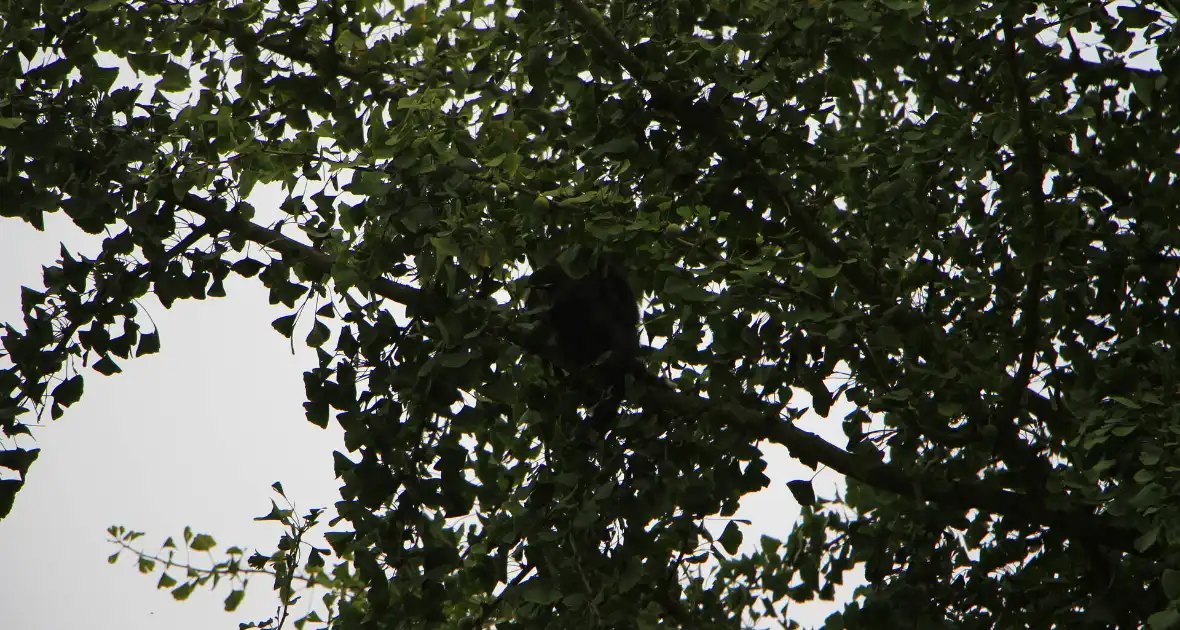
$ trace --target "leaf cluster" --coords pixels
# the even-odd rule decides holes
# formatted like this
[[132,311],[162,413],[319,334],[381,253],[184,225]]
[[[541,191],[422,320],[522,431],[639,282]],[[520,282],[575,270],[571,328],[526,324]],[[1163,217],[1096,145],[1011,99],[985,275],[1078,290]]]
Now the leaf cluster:
[[[63,251],[38,288],[22,290],[22,321],[5,325],[0,379],[1,465],[23,478],[0,480],[0,515],[5,514],[37,452],[25,444],[29,411],[57,418],[82,395],[85,367],[110,376],[124,360],[161,349],[140,302],[224,297],[230,273],[259,281],[283,310],[272,326],[287,337],[307,317],[318,362],[305,373],[307,420],[344,428],[346,451],[333,456],[342,486],[330,551],[347,567],[347,594],[322,623],[335,628],[737,627],[773,620],[793,627],[789,603],[829,597],[856,565],[869,579],[825,628],[1173,627],[1180,623],[1176,282],[1179,263],[1176,12],[1166,6],[1020,3],[675,0],[427,2],[402,9],[366,0],[206,2],[63,2],[12,5],[0,34],[0,215],[43,227],[45,212],[65,212],[82,230],[107,236],[96,256]],[[629,391],[628,409],[609,438],[594,440],[576,418],[588,403],[546,369],[521,308],[522,275],[575,246],[619,257],[641,294],[651,382]],[[713,537],[703,518],[734,515],[741,498],[768,485],[761,441],[784,444],[799,461],[845,474],[847,494],[820,498],[798,481],[790,489],[806,506],[794,529],[744,555],[737,521]],[[792,424],[807,410],[840,423],[848,446],[832,444]],[[266,183],[281,186],[283,201],[264,208],[251,193]],[[288,577],[298,564],[278,555],[263,564]],[[112,59],[154,84],[124,83]]]

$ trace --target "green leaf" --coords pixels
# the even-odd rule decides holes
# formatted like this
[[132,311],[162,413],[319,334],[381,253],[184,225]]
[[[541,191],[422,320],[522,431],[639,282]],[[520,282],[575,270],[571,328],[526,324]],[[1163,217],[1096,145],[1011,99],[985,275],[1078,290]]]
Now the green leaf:
[[628,153],[634,151],[638,146],[633,137],[627,136],[616,138],[605,143],[595,147],[596,152],[609,154],[618,153]]
[[528,602],[543,605],[549,605],[560,600],[561,594],[555,589],[536,580],[531,580],[524,585],[523,599]]
[[1172,569],[1164,569],[1161,581],[1165,595],[1171,600],[1180,600],[1180,571]]
[[53,389],[52,396],[55,402],[64,406],[68,407],[79,401],[83,393],[83,377],[80,375],[76,375],[65,380]]
[[776,554],[781,547],[783,541],[767,535],[762,535],[760,539],[760,544],[763,554],[770,555]]
[[234,590],[224,599],[224,610],[227,612],[232,612],[236,610],[243,600],[245,595],[245,590]]
[[0,467],[16,471],[23,479],[32,463],[37,459],[40,453],[40,449],[9,448],[8,450],[0,450]]
[[1154,85],[1154,81],[1149,77],[1135,77],[1131,80],[1134,87],[1133,94],[1147,107],[1153,107],[1155,90]]
[[256,517],[252,520],[259,521],[274,521],[283,522],[291,516],[292,511],[288,509],[282,509],[278,508],[276,503],[272,499],[272,507],[269,513],[263,516]]
[[94,363],[92,367],[101,374],[109,376],[113,374],[122,372],[121,368],[108,356],[104,355],[100,360]]
[[593,201],[602,196],[602,191],[596,190],[592,190],[564,200],[563,203],[570,205],[575,205]]
[[762,72],[745,85],[745,90],[750,93],[757,93],[763,90],[772,82],[778,80],[774,72]]
[[1180,627],[1180,612],[1173,608],[1168,608],[1150,615],[1147,621],[1148,625],[1151,630],[1171,630]]
[[163,75],[162,79],[156,83],[156,89],[165,92],[180,92],[189,89],[191,82],[189,69],[175,62],[169,61]]
[[440,363],[444,366],[450,368],[458,368],[470,362],[473,357],[469,352],[452,352],[443,355],[440,358]]
[[719,539],[720,543],[727,553],[731,555],[736,555],[743,540],[743,534],[740,528],[736,522],[731,520],[726,526]]
[[1156,544],[1161,530],[1159,525],[1157,525],[1146,532],[1135,540],[1134,545],[1135,549],[1141,553],[1146,552]]
[[450,257],[458,258],[461,254],[460,246],[451,237],[431,237],[431,243],[438,253],[438,258],[441,260]]
[[1138,410],[1142,409],[1142,406],[1130,399],[1122,396],[1111,396],[1110,399],[1115,401],[1128,408],[1134,410]]
[[809,480],[795,480],[787,483],[788,488],[798,503],[802,506],[809,507],[815,505],[816,499],[813,487]]
[[317,319],[313,325],[312,329],[306,337],[306,344],[310,347],[317,348],[323,345],[330,337],[330,331],[327,325]]
[[141,333],[135,356],[141,356],[158,353],[161,347],[158,332],[152,332],[148,333]]
[[182,601],[187,600],[194,590],[195,584],[194,582],[187,582],[171,591],[173,598],[178,601]]
[[237,261],[231,265],[231,270],[239,275],[243,277],[250,278],[258,274],[266,266],[261,262],[251,258],[244,258]]
[[86,69],[85,73],[88,80],[100,90],[105,92],[109,91],[116,81],[119,74],[119,67],[105,67],[93,66]]
[[293,330],[296,322],[297,314],[292,314],[276,318],[271,324],[273,328],[285,337],[290,338],[293,336]]
[[822,279],[830,279],[836,277],[839,273],[843,265],[821,266],[817,266],[809,264],[805,267],[807,271],[816,277]]
[[194,538],[190,544],[189,543],[190,548],[196,551],[208,551],[217,545],[215,541],[211,536],[205,534],[197,534]]
[[1124,5],[1116,8],[1116,12],[1123,21],[1126,28],[1135,29],[1143,28],[1150,25],[1160,18],[1160,12],[1141,5]]

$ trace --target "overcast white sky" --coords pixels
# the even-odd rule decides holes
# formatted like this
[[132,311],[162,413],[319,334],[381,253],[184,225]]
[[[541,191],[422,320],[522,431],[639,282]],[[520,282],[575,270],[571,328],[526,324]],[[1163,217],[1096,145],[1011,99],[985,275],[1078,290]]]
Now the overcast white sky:
[[[108,378],[86,368],[86,394],[61,420],[34,429],[37,445],[43,449],[11,514],[0,523],[0,606],[5,630],[58,630],[77,627],[127,630],[236,628],[239,622],[262,619],[274,612],[270,581],[256,578],[241,609],[225,614],[221,602],[229,590],[197,591],[187,602],[174,602],[168,592],[154,589],[158,574],[140,575],[126,553],[114,567],[105,560],[116,548],[107,542],[106,528],[114,523],[147,533],[142,546],[154,550],[168,536],[178,537],[186,525],[215,537],[221,549],[234,544],[270,553],[280,532],[276,524],[252,521],[269,510],[272,483],[279,480],[302,513],[309,507],[331,506],[338,497],[330,453],[342,445],[337,426],[322,430],[304,420],[302,372],[314,364],[314,354],[296,343],[294,356],[287,340],[271,329],[270,322],[287,311],[269,306],[265,290],[254,280],[227,281],[228,298],[178,302],[168,311],[149,295],[141,305],[161,329],[162,353],[120,362],[124,372]],[[44,234],[15,219],[0,219],[0,320],[19,324],[19,286],[41,287],[41,267],[58,259],[59,241],[90,256],[98,252],[98,240],[81,233],[61,213],[50,218]],[[769,454],[772,488],[746,498],[738,515],[755,523],[746,529],[746,547],[752,549],[762,532],[785,538],[799,511],[783,483],[812,474],[775,447]],[[814,418],[807,427],[842,445],[838,407],[827,420]],[[793,608],[795,619],[817,626],[832,609],[831,604]],[[816,490],[829,496],[835,489],[835,474],[821,474]]]
[[[220,605],[228,590],[214,595],[198,591],[189,602],[175,603],[167,592],[154,590],[156,576],[139,575],[129,557],[112,566],[104,559],[116,549],[106,542],[105,528],[115,523],[148,533],[144,545],[153,548],[188,525],[214,536],[222,547],[237,544],[271,549],[279,533],[274,525],[251,521],[269,510],[270,484],[279,479],[298,507],[330,506],[337,498],[330,453],[342,443],[336,426],[324,431],[303,420],[301,372],[315,360],[313,354],[297,344],[294,356],[287,341],[271,329],[269,322],[282,313],[268,306],[265,292],[256,282],[236,280],[227,289],[230,299],[179,302],[169,311],[151,297],[142,304],[161,329],[163,353],[121,362],[124,373],[109,378],[87,369],[84,398],[59,421],[34,430],[38,446],[43,449],[10,516],[0,522],[0,567],[4,567],[0,604],[6,630],[32,630],[72,628],[235,628],[239,620],[262,618],[271,613],[270,585],[258,580],[244,604],[246,613],[225,614]],[[58,214],[42,234],[18,220],[0,219],[0,321],[19,322],[19,286],[41,287],[40,266],[57,260],[59,239],[93,256],[99,245]]]

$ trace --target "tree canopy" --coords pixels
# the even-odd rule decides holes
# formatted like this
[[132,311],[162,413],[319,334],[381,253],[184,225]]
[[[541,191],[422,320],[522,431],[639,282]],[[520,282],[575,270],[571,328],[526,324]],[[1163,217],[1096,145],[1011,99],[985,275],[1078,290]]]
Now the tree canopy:
[[[244,560],[231,549],[223,573],[248,565],[276,573],[286,601],[298,579],[328,588],[327,615],[308,620],[340,628],[712,628],[794,623],[786,604],[826,597],[859,564],[869,580],[825,628],[1166,628],[1180,626],[1180,435],[1177,274],[1180,257],[1180,37],[1172,4],[807,0],[433,0],[402,7],[366,0],[303,1],[65,0],[9,3],[0,15],[0,215],[41,228],[46,213],[64,212],[85,232],[106,235],[96,255],[66,251],[44,269],[44,286],[22,288],[22,320],[5,325],[0,380],[0,516],[7,513],[38,453],[24,437],[35,417],[61,418],[96,372],[109,376],[134,357],[167,349],[142,310],[149,294],[162,304],[225,297],[229,274],[253,278],[269,289],[279,334],[308,319],[318,362],[305,371],[307,421],[342,426],[348,452],[335,454],[341,496],[328,550],[300,546],[307,523],[278,508],[271,516],[292,526],[275,555]],[[643,362],[651,378],[630,381],[618,425],[604,434],[588,429],[586,398],[550,365],[524,298],[527,272],[555,261],[571,271],[597,258],[615,260],[642,298]],[[761,443],[783,444],[800,462],[844,474],[847,493],[816,497],[806,478],[790,485],[805,510],[788,535],[738,555],[742,529],[734,522],[715,538],[701,524],[767,484]],[[848,444],[831,444],[793,424],[807,411],[841,424]],[[256,208],[247,200],[258,185],[279,183],[286,198],[274,208]],[[185,536],[189,547],[210,548],[209,537]],[[853,411],[829,416],[836,401]]]

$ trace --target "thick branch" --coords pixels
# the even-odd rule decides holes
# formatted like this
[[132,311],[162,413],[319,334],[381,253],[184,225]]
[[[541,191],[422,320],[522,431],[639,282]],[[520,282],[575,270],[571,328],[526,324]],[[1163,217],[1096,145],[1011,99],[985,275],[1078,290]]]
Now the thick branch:
[[[863,296],[879,302],[878,283],[862,272],[855,259],[842,249],[814,219],[809,213],[793,204],[783,193],[778,183],[765,176],[766,170],[758,157],[756,143],[735,141],[721,125],[724,118],[716,115],[709,107],[698,104],[661,84],[642,80],[645,73],[643,65],[612,36],[599,17],[577,0],[562,0],[562,5],[571,12],[596,41],[603,52],[626,70],[643,89],[651,93],[657,116],[660,109],[671,114],[666,121],[689,129],[711,143],[726,160],[741,167],[744,172],[755,176],[754,181],[760,192],[772,200],[790,219],[790,227],[796,230],[831,261],[843,265],[842,273]],[[783,226],[764,221],[767,227],[775,231],[781,230]],[[675,76],[675,70],[667,67],[666,72],[669,76]]]
[[[930,481],[912,479],[895,467],[847,452],[778,418],[730,404],[702,399],[664,388],[650,387],[645,392],[650,401],[688,416],[719,415],[737,423],[755,423],[761,436],[787,447],[794,456],[815,460],[866,485],[922,500],[931,500],[960,509],[977,509],[1061,528],[1087,540],[1101,540],[1107,545],[1133,553],[1135,532],[1112,525],[1107,518],[1086,512],[1055,511],[1014,492],[989,489],[976,482],[942,483],[940,488]],[[240,236],[329,276],[337,260],[332,256],[268,228],[256,224],[217,203],[189,193],[171,201]],[[675,121],[718,143],[725,158],[744,165],[751,162],[749,147],[735,143],[727,132],[719,128],[709,111],[658,85],[644,85],[654,96],[655,104],[670,111]],[[775,182],[766,177],[762,168],[747,169],[785,210],[804,237],[835,262],[852,262],[849,256],[808,215],[792,207]],[[644,68],[607,32],[600,19],[575,0],[562,0],[564,5],[586,26],[607,54],[639,80]],[[426,315],[441,312],[443,305],[426,291],[378,277],[367,286],[375,294],[413,308]],[[849,264],[841,271],[864,296],[880,301],[876,284]],[[294,57],[295,51],[285,47],[276,51]],[[232,31],[227,24],[209,25]],[[245,37],[246,33],[234,32],[235,37]],[[919,319],[920,315],[911,311],[907,314]]]
[[[936,481],[913,479],[896,467],[847,452],[779,418],[735,405],[699,398],[661,387],[645,388],[644,398],[687,417],[720,416],[729,421],[756,427],[756,432],[771,441],[786,446],[794,456],[814,460],[869,486],[921,500],[929,500],[959,509],[973,509],[1020,518],[1029,522],[1059,527],[1085,540],[1097,541],[1130,553],[1138,553],[1132,545],[1136,532],[1112,525],[1107,518],[1086,512],[1053,510],[1030,498],[1012,492],[989,489],[976,482],[940,483]],[[296,241],[274,230],[254,224],[233,212],[220,209],[216,203],[188,193],[180,202],[181,206],[210,220],[253,242],[282,253],[284,257],[299,261],[325,273],[329,273],[335,261],[332,256]],[[385,279],[377,279],[370,284],[373,293],[397,302],[423,308],[433,308],[426,292]]]
[[[183,198],[174,200],[177,205],[196,214],[229,231],[250,241],[278,252],[286,259],[303,263],[315,271],[329,276],[337,260],[330,255],[284,235],[280,232],[251,222],[237,212],[222,209],[219,203],[201,198],[188,192]],[[444,304],[427,292],[415,287],[395,282],[386,278],[378,277],[370,281],[367,288],[375,294],[412,308],[415,312],[428,316],[441,312]]]
[[[1003,27],[1008,74],[1011,81],[1023,146],[1019,155],[1028,183],[1027,196],[1032,207],[1034,230],[1034,252],[1040,253],[1043,248],[1044,227],[1046,208],[1043,189],[1044,171],[1039,138],[1033,119],[1027,85],[1021,73],[1016,49],[1015,34],[1008,17],[1004,17]],[[1010,384],[1010,389],[1000,422],[1005,423],[1005,430],[1015,431],[1015,419],[1025,391],[1031,379],[1041,327],[1039,306],[1043,293],[1044,257],[1031,266],[1021,306],[1023,331],[1020,344],[1021,355],[1016,376]]]
[[[855,456],[774,417],[773,421],[747,416],[745,421],[767,423],[766,438],[788,447],[796,457],[815,459],[869,486],[962,509],[974,509],[1017,517],[1032,522],[1059,527],[1084,540],[1098,542],[1138,555],[1133,544],[1136,532],[1112,525],[1107,518],[1087,512],[1070,512],[1048,509],[1038,500],[1015,493],[987,488],[976,482],[957,482],[945,488],[909,477],[894,467]],[[590,34],[602,52],[626,70],[641,87],[651,93],[653,106],[670,114],[672,120],[709,141],[725,159],[740,166],[785,213],[804,238],[833,261],[844,264],[841,273],[877,311],[902,309],[911,321],[925,319],[904,304],[885,303],[874,278],[864,274],[854,261],[808,214],[794,207],[757,159],[757,146],[737,143],[706,107],[695,103],[689,97],[644,79],[645,67],[607,29],[599,17],[577,0],[560,0],[562,4]],[[1024,305],[1027,319],[1023,345],[1027,348],[1030,337],[1035,346],[1037,309],[1040,298],[1041,270],[1033,269]],[[1018,392],[1026,391],[1035,353],[1026,351],[1012,388]],[[699,401],[683,405],[690,397],[678,395],[664,401],[689,413],[703,413],[695,404],[716,405]],[[1015,443],[1018,439],[1004,441],[1013,446],[1023,463],[1038,459],[1029,446]],[[1039,172],[1039,146],[1027,159],[1030,172]],[[1021,125],[1027,141],[1036,142],[1036,135],[1028,135],[1027,114]],[[724,415],[741,416],[752,412],[726,407]],[[1043,197],[1031,201],[1043,217]],[[1040,177],[1029,184],[1040,188]],[[674,69],[665,69],[668,75],[675,75]]]

